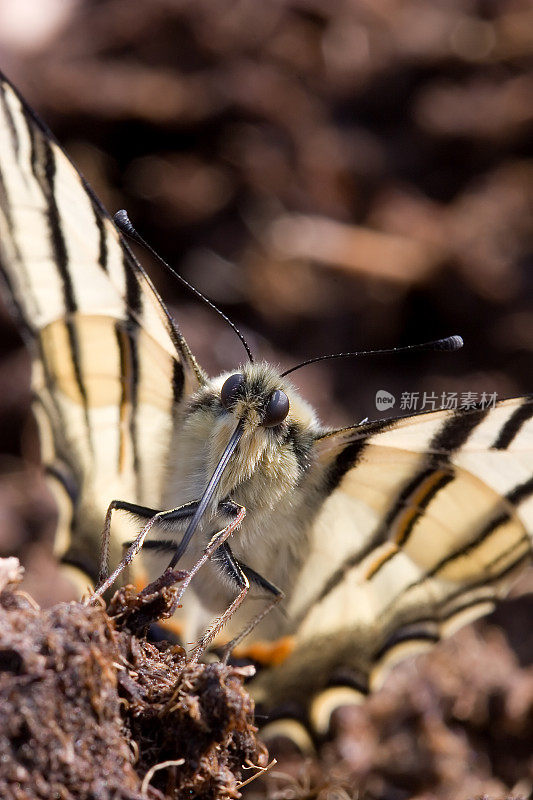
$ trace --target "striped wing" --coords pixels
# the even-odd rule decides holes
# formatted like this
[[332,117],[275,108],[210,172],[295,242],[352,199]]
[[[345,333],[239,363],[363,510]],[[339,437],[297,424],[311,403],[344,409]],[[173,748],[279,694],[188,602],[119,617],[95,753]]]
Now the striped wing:
[[151,283],[120,235],[105,210],[50,134],[5,78],[0,75],[0,265],[9,300],[31,345],[33,358],[32,384],[41,437],[42,457],[61,513],[56,548],[66,561],[94,576],[104,515],[110,501],[115,498],[156,507],[160,503],[161,485],[174,426],[182,402],[205,378]]
[[308,555],[303,563],[288,605],[288,614],[297,624],[294,652],[275,672],[265,672],[257,679],[256,697],[270,706],[282,705],[292,698],[304,705],[311,694],[322,691],[313,704],[311,714],[314,727],[325,728],[332,705],[346,700],[346,688],[326,689],[327,685],[340,684],[362,694],[380,685],[389,667],[410,653],[428,647],[469,621],[492,610],[495,599],[506,592],[518,569],[531,559],[533,527],[533,397],[503,401],[491,409],[432,413],[335,432],[318,439],[317,448],[324,479],[326,497],[309,532]]

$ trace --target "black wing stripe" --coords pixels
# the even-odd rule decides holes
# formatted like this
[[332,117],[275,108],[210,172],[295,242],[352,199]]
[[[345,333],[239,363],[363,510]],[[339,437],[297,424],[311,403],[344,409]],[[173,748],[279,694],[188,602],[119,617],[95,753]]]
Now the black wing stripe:
[[91,194],[88,194],[94,214],[94,220],[98,231],[99,241],[99,248],[98,263],[107,274],[108,271],[108,248],[104,220],[99,207],[95,202]]
[[324,493],[328,494],[332,492],[337,488],[345,474],[355,466],[359,461],[365,449],[369,442],[370,437],[377,433],[388,428],[391,424],[390,420],[383,420],[366,426],[362,433],[361,437],[350,443],[343,448],[329,467],[324,482]]
[[364,695],[368,695],[370,691],[368,683],[368,676],[361,671],[351,667],[335,670],[327,682],[327,688],[336,687],[346,687],[352,689]]
[[136,483],[137,496],[142,498],[142,478],[139,467],[140,463],[137,429],[138,398],[140,374],[137,342],[138,328],[135,322],[135,315],[140,318],[142,314],[142,301],[140,285],[130,265],[127,251],[123,250],[123,265],[126,282],[127,319],[125,329],[129,345],[129,355],[131,374],[129,381],[131,410],[130,423],[130,431],[133,453],[133,465]]
[[54,154],[50,143],[41,137],[40,145],[42,149],[42,163],[44,170],[44,178],[41,165],[36,168],[36,175],[42,190],[47,206],[47,217],[55,263],[59,272],[62,284],[65,307],[67,313],[73,313],[77,311],[77,305],[71,276],[69,268],[68,254],[61,226],[60,214],[55,196],[55,182],[56,166]]
[[[447,418],[440,430],[434,435],[428,446],[428,453],[423,467],[401,490],[391,506],[383,522],[367,543],[364,549],[350,555],[328,579],[310,606],[322,601],[343,581],[346,574],[370,554],[375,547],[389,538],[391,529],[401,513],[410,506],[410,499],[428,481],[428,489],[417,501],[416,508],[405,525],[400,525],[399,544],[405,544],[417,522],[431,502],[454,478],[454,472],[451,457],[468,439],[490,412],[490,408],[479,408],[472,411],[456,413]],[[340,477],[356,465],[369,441],[369,436],[347,446],[339,455],[333,465],[333,473],[338,484]],[[442,472],[432,485],[429,480],[438,470]],[[390,559],[385,557],[376,568],[376,573]],[[387,427],[386,422],[369,434],[377,433]],[[305,619],[306,612],[301,616]]]
[[506,498],[515,505],[518,505],[522,502],[530,497],[533,493],[533,476],[530,479],[515,487],[514,489],[507,493]]
[[[531,560],[531,552],[525,552],[519,554],[506,568],[500,571],[491,579],[484,576],[468,584],[467,590],[471,591],[484,588],[495,582],[497,583],[504,582],[506,578],[512,575],[522,563]],[[466,609],[480,602],[479,597],[476,597],[475,601],[467,602],[460,607],[454,606],[447,615],[441,617],[443,620],[452,618],[462,609]],[[465,594],[465,586],[459,588],[454,592],[449,594],[446,599],[446,605],[452,604],[455,599]],[[497,563],[503,557],[512,554],[516,549],[516,542],[505,551],[501,553],[493,563]],[[494,593],[489,593],[483,602],[494,601]],[[528,537],[525,534],[522,541],[526,541]]]
[[[441,638],[439,633],[430,629],[435,626],[435,620],[424,618],[409,623],[408,629],[402,629],[392,634],[390,638],[376,651],[373,657],[376,662],[380,662],[388,652],[395,647],[403,643],[413,641],[421,641],[433,644],[437,643]],[[424,628],[424,624],[429,627]]]
[[436,575],[452,563],[474,551],[492,534],[499,528],[509,522],[512,518],[511,512],[504,512],[497,515],[484,526],[476,536],[465,545],[444,558],[427,573],[428,577]]
[[78,485],[70,473],[67,475],[65,470],[57,463],[45,465],[45,473],[56,479],[63,487],[67,496],[69,497],[73,511],[77,504],[79,497],[79,487]]
[[0,207],[3,212],[9,229],[12,234],[14,228],[12,219],[11,212],[10,204],[2,172],[0,169]]
[[126,280],[126,303],[128,310],[128,314],[130,317],[134,315],[138,318],[142,315],[142,304],[140,284],[132,268],[127,253],[124,249],[123,254],[123,268]]
[[517,408],[502,427],[492,446],[493,449],[506,449],[514,440],[524,424],[533,416],[533,403],[530,397],[524,403]]
[[172,365],[172,382],[173,400],[176,406],[182,401],[185,382],[185,378],[184,369],[182,363],[176,359],[174,359]]
[[125,329],[126,337],[128,344],[128,352],[130,375],[128,380],[130,409],[130,418],[129,425],[133,456],[133,468],[135,476],[137,497],[145,496],[142,490],[142,478],[140,466],[137,417],[138,413],[138,398],[140,374],[137,341],[138,328],[126,325]]
[[[35,178],[39,185],[41,184],[40,165],[40,161],[37,138],[37,130],[33,125],[31,119],[23,108],[23,116],[30,145],[30,168],[34,178]],[[39,130],[39,137],[41,140],[42,136]]]
[[410,499],[421,483],[430,478],[434,471],[434,467],[427,467],[419,472],[411,479],[407,483],[401,490],[395,501],[387,513],[376,536],[376,542],[382,542],[388,537],[388,533],[394,521],[398,515],[408,504]]
[[18,159],[19,155],[20,145],[18,134],[10,109],[5,96],[5,87],[0,83],[0,98],[2,105],[3,113],[5,117],[11,138],[14,155]]
[[[19,325],[21,327],[23,334],[32,338],[35,332],[27,319],[22,306],[19,301],[9,273],[4,269],[0,257],[0,273],[7,289],[6,296],[7,300],[11,303]],[[2,172],[0,169],[0,208],[3,212],[9,230],[13,233],[13,223],[10,205]],[[14,248],[16,257],[19,263],[21,260],[20,253],[16,242],[12,236],[12,247]],[[0,83],[0,93],[3,98],[3,91]],[[1,241],[0,243],[0,256],[1,254]]]
[[[47,206],[47,216],[55,262],[61,281],[65,307],[67,314],[74,314],[77,310],[77,303],[69,267],[68,254],[61,226],[61,220],[55,194],[55,179],[56,169],[55,158],[52,147],[45,138],[41,136],[41,146],[43,151],[44,181],[41,175],[41,169],[38,170],[39,180]],[[69,341],[70,351],[77,387],[81,397],[83,406],[87,431],[87,439],[92,451],[92,431],[89,413],[89,405],[85,383],[83,377],[79,342],[75,324],[71,319],[67,319],[65,323]]]
[[408,625],[393,633],[379,648],[374,655],[374,659],[377,663],[382,660],[390,650],[402,643],[412,641],[425,641],[435,644],[442,638],[439,627],[459,614],[478,605],[484,605],[488,602],[494,602],[492,594],[481,597],[477,596],[459,605],[454,606],[449,612],[440,613],[436,611],[435,616],[431,617],[425,615],[410,621]]
[[[437,494],[449,484],[455,477],[452,471],[442,473],[440,471],[429,470],[419,476],[419,479],[414,486],[411,486],[413,492],[427,481],[429,482],[429,487],[421,498],[416,502],[416,507],[411,514],[407,523],[400,527],[396,537],[396,541],[398,545],[402,545],[406,543],[416,524]],[[389,521],[387,532],[398,515],[409,503],[402,500],[402,505],[395,504],[394,513],[389,513],[387,518]],[[385,529],[382,534],[383,539],[386,535]],[[432,476],[437,479],[431,481]]]
[[429,444],[429,457],[431,464],[436,461],[441,462],[441,454],[444,453],[449,460],[450,455],[464,445],[477,426],[481,423],[490,412],[490,408],[478,408],[472,411],[459,412],[451,416],[445,423],[442,428],[433,438]]
[[415,476],[407,482],[390,508],[376,537],[376,542],[384,541],[398,516],[409,504],[412,497],[437,469],[445,469],[449,465],[450,472],[442,476],[421,501],[417,502],[420,512],[414,515],[409,525],[403,530],[400,543],[405,543],[416,522],[430,502],[450,481],[453,477],[453,470],[450,464],[450,460],[454,452],[458,450],[464,444],[475,429],[487,416],[489,409],[477,409],[471,412],[454,414],[447,419],[441,429],[434,436],[428,445],[428,454],[425,460],[425,464]]
[[3,268],[2,263],[0,258],[0,274],[1,278],[4,283],[7,290],[5,297],[7,303],[11,304],[12,312],[16,318],[17,323],[21,329],[21,333],[27,337],[31,341],[33,338],[35,332],[28,323],[23,309],[17,299],[17,295],[12,286],[9,273]]
[[[319,603],[323,600],[343,581],[345,576],[351,569],[355,567],[361,562],[375,549],[376,543],[374,538],[366,545],[364,549],[358,551],[344,561],[341,565],[329,578],[324,585],[320,592],[312,601],[302,614],[300,619],[304,619],[308,612],[315,604]],[[382,561],[380,566],[388,559]]]

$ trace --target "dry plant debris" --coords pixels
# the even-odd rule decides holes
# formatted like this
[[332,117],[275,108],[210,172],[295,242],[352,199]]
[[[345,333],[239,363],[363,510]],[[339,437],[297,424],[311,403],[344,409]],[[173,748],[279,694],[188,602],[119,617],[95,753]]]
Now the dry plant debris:
[[242,768],[250,764],[266,766],[266,748],[258,742],[253,721],[253,703],[242,684],[250,670],[215,664],[188,664],[181,647],[150,643],[126,627],[133,620],[138,627],[140,609],[147,621],[149,604],[160,606],[161,599],[173,600],[172,589],[141,600],[130,586],[116,594],[108,613],[103,607],[72,602],[42,610],[24,593],[16,590],[22,574],[16,559],[0,560],[0,797],[4,800],[125,800],[190,798],[200,800],[221,800],[240,797],[239,782],[247,777]]

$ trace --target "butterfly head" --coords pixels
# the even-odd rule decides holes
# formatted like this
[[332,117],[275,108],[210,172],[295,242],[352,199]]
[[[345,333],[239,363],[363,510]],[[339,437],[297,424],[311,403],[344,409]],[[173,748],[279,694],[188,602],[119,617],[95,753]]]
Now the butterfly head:
[[182,469],[181,495],[195,501],[197,506],[171,562],[172,567],[179,561],[203,518],[211,516],[224,498],[230,498],[248,508],[271,508],[294,487],[309,463],[309,457],[319,426],[313,409],[301,399],[295,389],[269,365],[251,363],[232,373],[226,373],[207,383],[191,398],[180,433],[180,447],[175,454],[176,474]]
[[221,414],[215,428],[216,450],[220,451],[237,425],[242,428],[242,436],[232,461],[227,465],[226,487],[243,485],[241,489],[259,493],[259,497],[242,497],[243,502],[249,506],[254,502],[268,505],[276,501],[280,494],[295,486],[303,465],[302,454],[307,452],[314,437],[313,432],[318,426],[314,411],[299,395],[289,381],[280,377],[278,372],[270,365],[261,363],[246,365],[237,372],[221,376],[218,380]]
[[260,479],[255,481],[256,488],[272,481],[281,490],[285,483],[293,485],[304,462],[305,455],[310,449],[318,423],[314,411],[298,394],[292,385],[271,366],[264,363],[252,363],[220,376],[201,389],[192,401],[186,426],[195,434],[195,441],[204,440],[203,457],[196,446],[199,458],[205,458],[204,475],[212,474],[226,452],[229,442],[233,442],[232,453],[220,474],[220,481],[216,497],[220,499],[254,476]]
[[314,410],[300,396],[290,381],[281,377],[271,365],[263,362],[246,364],[234,372],[222,374],[213,382],[219,398],[223,417],[228,420],[241,421],[245,432],[261,436],[268,441],[272,441],[282,435],[289,425],[297,422],[304,426],[317,424]]
[[267,365],[247,365],[240,371],[232,374],[225,378],[220,389],[220,399],[222,407],[237,419],[242,421],[243,427],[251,431],[260,428],[270,429],[281,426],[289,416],[290,406],[289,394],[286,387],[280,386],[281,381]]

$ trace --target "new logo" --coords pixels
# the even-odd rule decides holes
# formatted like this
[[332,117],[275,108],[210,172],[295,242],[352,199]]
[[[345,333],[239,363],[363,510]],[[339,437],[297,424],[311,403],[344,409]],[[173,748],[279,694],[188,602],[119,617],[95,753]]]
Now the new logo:
[[395,396],[385,390],[377,390],[375,398],[375,403],[376,407],[379,411],[383,411],[393,407],[396,401]]

